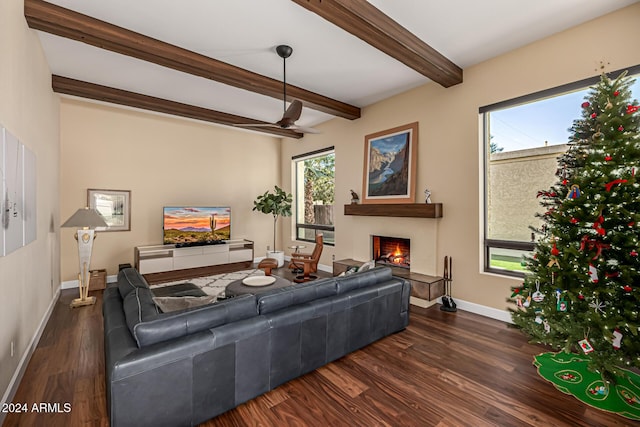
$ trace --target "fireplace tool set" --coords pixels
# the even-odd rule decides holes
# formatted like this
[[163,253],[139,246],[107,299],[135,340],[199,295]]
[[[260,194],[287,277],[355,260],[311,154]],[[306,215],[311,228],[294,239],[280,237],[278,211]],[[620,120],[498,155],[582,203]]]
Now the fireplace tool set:
[[442,304],[440,308],[442,311],[451,312],[456,312],[457,308],[456,304],[451,296],[452,270],[452,257],[444,256],[444,273],[443,273],[445,288],[445,295],[442,296]]

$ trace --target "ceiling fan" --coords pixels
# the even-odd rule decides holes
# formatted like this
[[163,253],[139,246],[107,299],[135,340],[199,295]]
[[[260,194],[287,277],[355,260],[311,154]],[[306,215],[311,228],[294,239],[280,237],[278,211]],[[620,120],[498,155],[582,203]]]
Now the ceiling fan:
[[318,134],[321,132],[313,128],[296,125],[295,122],[300,118],[302,110],[302,102],[296,99],[292,101],[288,108],[286,105],[286,60],[292,53],[293,49],[287,45],[278,45],[276,48],[276,52],[283,60],[283,94],[284,112],[282,118],[278,121],[274,123],[256,124],[237,124],[234,126],[246,127],[250,128],[257,127],[271,127],[285,129],[289,129],[301,133],[307,133]]

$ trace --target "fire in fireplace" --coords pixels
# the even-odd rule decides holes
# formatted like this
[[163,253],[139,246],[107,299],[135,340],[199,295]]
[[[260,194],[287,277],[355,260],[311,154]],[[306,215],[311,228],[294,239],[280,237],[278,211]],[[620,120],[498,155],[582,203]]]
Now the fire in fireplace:
[[374,235],[372,238],[373,258],[377,266],[378,265],[384,265],[410,269],[410,239],[399,238],[395,237],[379,236]]

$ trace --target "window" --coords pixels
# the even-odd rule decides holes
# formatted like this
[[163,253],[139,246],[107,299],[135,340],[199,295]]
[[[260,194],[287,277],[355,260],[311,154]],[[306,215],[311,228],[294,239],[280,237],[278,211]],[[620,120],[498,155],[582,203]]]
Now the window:
[[292,157],[295,179],[295,214],[296,240],[314,242],[316,233],[322,233],[324,238],[324,244],[335,245],[334,214],[335,172],[335,157],[334,146],[326,149]]
[[[600,80],[596,77],[481,108],[480,113],[483,126],[484,172],[484,271],[514,276],[523,276],[526,268],[521,265],[523,255],[532,253],[536,236],[531,230],[541,226],[542,222],[536,217],[536,213],[544,213],[536,196],[538,191],[546,190],[556,182],[557,158],[566,151],[572,122],[581,116],[581,105],[591,86]],[[640,98],[640,65],[629,69],[629,74],[637,78],[632,92]],[[610,74],[616,77],[620,71]]]

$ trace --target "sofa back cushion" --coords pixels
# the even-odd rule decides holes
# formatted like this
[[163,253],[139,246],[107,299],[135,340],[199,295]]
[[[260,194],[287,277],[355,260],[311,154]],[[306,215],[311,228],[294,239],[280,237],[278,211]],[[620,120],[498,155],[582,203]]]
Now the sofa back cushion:
[[262,294],[258,296],[258,312],[261,314],[267,314],[291,306],[305,303],[314,300],[331,296],[336,294],[335,280],[331,277],[318,280],[296,284],[287,287],[275,289],[267,293]]
[[143,347],[148,345],[192,334],[229,323],[257,316],[256,299],[254,295],[247,294],[200,307],[179,312],[161,314],[150,320],[137,323],[134,327],[132,332],[139,347]]
[[121,296],[124,301],[127,295],[137,288],[148,288],[148,285],[146,281],[135,268],[125,268],[119,271],[117,280],[118,282],[118,288]]
[[132,335],[134,335],[135,328],[139,323],[149,321],[155,318],[159,315],[159,311],[153,300],[153,295],[150,288],[136,287],[123,299],[123,309],[127,325]]
[[340,277],[336,279],[336,290],[338,295],[357,289],[369,286],[376,283],[380,283],[392,279],[392,270],[388,267],[375,267],[377,268],[370,269],[363,272],[359,272],[346,276]]

